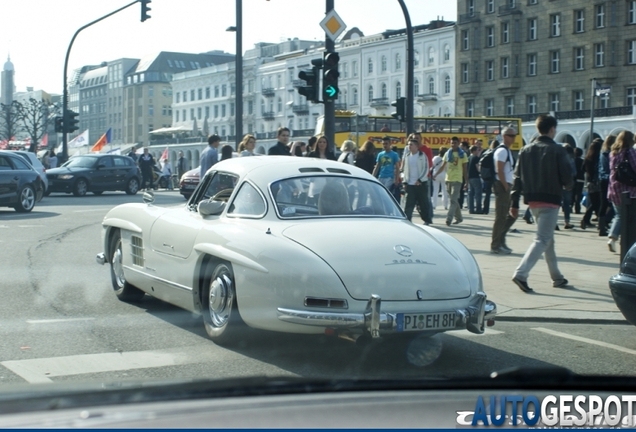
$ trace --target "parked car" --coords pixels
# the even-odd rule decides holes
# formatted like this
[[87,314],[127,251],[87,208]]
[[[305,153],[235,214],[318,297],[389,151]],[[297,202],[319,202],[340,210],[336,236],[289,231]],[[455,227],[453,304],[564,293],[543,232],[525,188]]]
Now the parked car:
[[22,156],[18,155],[13,151],[4,151],[0,150],[0,206],[13,208],[18,212],[28,212],[32,211],[36,203],[42,199],[44,192],[44,184],[38,173]]
[[199,183],[200,171],[198,167],[184,173],[180,180],[179,186],[180,194],[184,196],[187,201],[189,199]]
[[618,308],[629,323],[636,325],[636,242],[628,251],[621,265],[619,273],[610,278],[609,285],[611,293]]
[[110,263],[111,280],[116,296],[122,301],[138,301],[146,294],[202,315],[207,335],[217,343],[231,343],[240,338],[245,326],[280,332],[311,334],[335,333],[351,339],[403,335],[412,337],[462,329],[481,334],[496,315],[496,305],[485,297],[479,265],[466,247],[449,235],[436,229],[411,223],[386,189],[370,174],[356,167],[321,159],[277,157],[237,158],[219,162],[210,169],[185,206],[166,208],[138,203],[120,205],[108,212],[103,221],[103,251],[97,255],[98,264]]
[[17,154],[24,158],[28,162],[29,162],[38,173],[43,183],[45,193],[48,188],[48,179],[46,174],[46,170],[45,168],[35,153],[26,151],[13,151]]
[[72,193],[76,196],[84,196],[89,191],[97,195],[107,191],[124,191],[131,196],[138,192],[140,184],[140,174],[138,168],[130,157],[125,156],[102,154],[87,154],[73,157],[60,167],[48,170],[47,175],[49,182],[49,187],[47,193],[56,192]]

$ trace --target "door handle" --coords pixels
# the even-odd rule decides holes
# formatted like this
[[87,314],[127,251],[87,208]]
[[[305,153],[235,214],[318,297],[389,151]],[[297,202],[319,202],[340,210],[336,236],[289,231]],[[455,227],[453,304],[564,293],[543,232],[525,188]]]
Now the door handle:
[[13,181],[18,182],[20,178],[19,176],[15,176],[13,179]]

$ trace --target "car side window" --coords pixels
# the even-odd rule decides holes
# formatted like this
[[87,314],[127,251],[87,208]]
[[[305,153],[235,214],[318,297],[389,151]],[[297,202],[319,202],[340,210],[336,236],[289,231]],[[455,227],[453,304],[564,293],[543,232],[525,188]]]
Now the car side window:
[[254,186],[247,182],[244,182],[229,208],[228,215],[245,216],[257,216],[259,217],[264,215],[266,211],[266,205],[262,196]]
[[214,172],[212,178],[206,183],[204,193],[200,194],[197,203],[203,200],[207,200],[228,201],[233,192],[234,189],[238,182],[238,177],[231,174],[220,172]]
[[131,165],[132,164],[126,163],[128,162],[124,159],[126,158],[115,157],[114,160],[114,165],[117,167],[123,167]]
[[112,157],[104,157],[106,158],[101,158],[98,163],[98,167],[100,165],[107,167],[105,168],[112,168],[113,166],[113,164]]
[[25,170],[30,171],[31,169],[31,167],[25,162],[22,159],[18,158],[14,158],[12,159],[16,170]]
[[8,170],[12,170],[13,168],[10,162],[7,157],[0,156],[0,171]]

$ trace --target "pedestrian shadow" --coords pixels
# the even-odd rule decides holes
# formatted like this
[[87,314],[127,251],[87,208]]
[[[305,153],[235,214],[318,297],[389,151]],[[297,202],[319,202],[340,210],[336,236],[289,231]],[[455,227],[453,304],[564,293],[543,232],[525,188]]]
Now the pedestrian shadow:
[[569,262],[579,264],[584,266],[597,267],[604,267],[614,269],[617,273],[620,268],[620,261],[615,264],[596,261],[592,261],[576,258],[565,256],[558,256],[558,262]]
[[[573,286],[567,286],[569,287],[557,288],[552,288],[567,292],[586,294],[592,296],[599,297],[601,298],[595,299],[593,301],[599,301],[607,303],[614,303],[614,301],[610,294],[604,294],[597,292],[577,288]],[[561,298],[569,300],[572,300],[573,297],[564,295],[554,294],[548,292],[538,291],[534,291],[526,294],[534,295],[539,296],[544,296],[554,298]]]

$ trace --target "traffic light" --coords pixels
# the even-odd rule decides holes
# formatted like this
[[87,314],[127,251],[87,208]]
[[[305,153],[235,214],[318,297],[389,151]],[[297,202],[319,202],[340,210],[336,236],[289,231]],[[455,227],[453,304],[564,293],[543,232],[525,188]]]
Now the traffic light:
[[151,10],[152,9],[148,6],[151,1],[152,0],[140,0],[141,4],[141,22],[143,22],[146,20],[151,18],[152,17],[148,14]]
[[320,71],[323,65],[323,59],[315,59],[311,61],[312,65],[312,70],[304,70],[299,73],[298,77],[306,82],[306,85],[297,89],[299,93],[307,98],[307,100],[316,103],[320,102],[319,92],[320,84],[319,80],[320,76]]
[[338,82],[339,74],[338,67],[339,59],[339,54],[335,52],[325,52],[323,64],[324,64],[323,77],[323,102],[332,102],[338,98],[339,91]]
[[79,121],[78,116],[79,114],[71,110],[67,110],[63,123],[66,133],[71,133],[79,129]]
[[391,105],[394,107],[396,107],[396,111],[392,113],[391,114],[392,117],[400,121],[400,122],[404,122],[406,117],[405,112],[406,114],[406,99],[405,97],[401,97],[394,101]]
[[64,131],[64,126],[63,117],[59,116],[56,116],[55,119],[55,132],[58,133],[63,133]]

